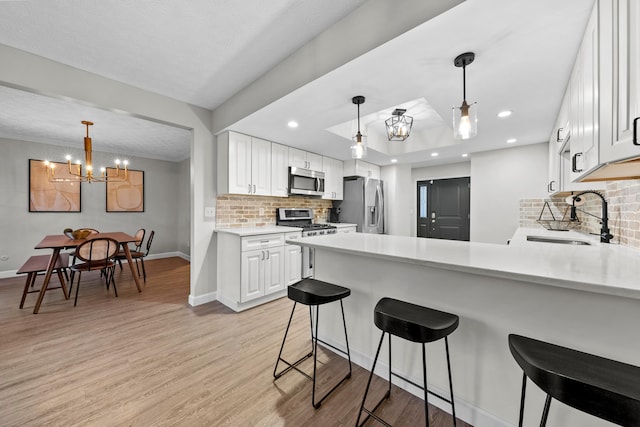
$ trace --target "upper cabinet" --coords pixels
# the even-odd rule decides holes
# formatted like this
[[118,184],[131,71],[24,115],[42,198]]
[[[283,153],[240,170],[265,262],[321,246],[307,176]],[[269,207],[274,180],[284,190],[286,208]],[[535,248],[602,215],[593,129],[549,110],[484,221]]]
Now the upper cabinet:
[[317,154],[308,152],[290,147],[289,146],[288,153],[289,158],[288,160],[289,166],[296,167],[318,171],[322,171],[322,156]]
[[640,2],[633,0],[598,0],[590,17],[567,90],[569,101],[569,132],[571,180],[585,182],[640,178],[640,143],[637,139],[640,111],[640,31],[637,24],[640,20]]
[[271,196],[288,197],[288,170],[289,158],[288,153],[289,147],[276,143],[272,143],[271,148]]
[[380,167],[376,165],[359,160],[348,160],[344,162],[344,176],[359,176],[372,178],[376,179],[380,179]]
[[[600,149],[601,163],[614,162],[640,156],[640,141],[634,141],[634,126],[636,134],[640,113],[640,28],[640,3],[636,0],[599,0],[598,7],[600,30],[600,61],[601,85],[600,131],[601,135]],[[640,168],[636,162],[636,175]]]
[[271,195],[271,142],[232,132],[227,132],[217,136],[218,166],[217,176],[218,180],[218,193],[223,194],[238,194]]
[[325,191],[322,199],[339,200],[343,200],[343,162],[334,158],[323,157],[322,161],[323,167],[323,171],[325,174]]

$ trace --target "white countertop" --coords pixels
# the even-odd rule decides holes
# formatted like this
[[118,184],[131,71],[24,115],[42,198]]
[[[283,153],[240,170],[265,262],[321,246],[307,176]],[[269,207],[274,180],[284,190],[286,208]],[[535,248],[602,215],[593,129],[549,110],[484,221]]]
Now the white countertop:
[[[346,253],[380,258],[481,275],[505,278],[541,284],[640,299],[640,251],[618,245],[598,244],[587,246],[532,242],[526,242],[526,235],[549,235],[545,229],[520,229],[514,236],[510,245],[505,245],[386,235],[358,233],[343,233],[310,237],[286,242],[288,243]],[[567,237],[569,232],[555,232]],[[583,239],[591,237],[576,232]]]
[[221,233],[233,234],[241,237],[259,235],[278,233],[285,233],[290,232],[301,231],[303,228],[284,226],[266,226],[262,227],[235,228],[217,229],[214,232]]

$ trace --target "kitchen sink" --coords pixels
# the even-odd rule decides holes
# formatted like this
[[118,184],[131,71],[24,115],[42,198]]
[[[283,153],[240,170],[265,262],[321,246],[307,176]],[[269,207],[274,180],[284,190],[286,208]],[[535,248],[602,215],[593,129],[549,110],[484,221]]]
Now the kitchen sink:
[[529,235],[531,236],[527,236],[527,241],[537,242],[552,243],[562,244],[575,245],[591,245],[590,243],[582,240],[566,239],[550,237],[538,236],[533,236]]

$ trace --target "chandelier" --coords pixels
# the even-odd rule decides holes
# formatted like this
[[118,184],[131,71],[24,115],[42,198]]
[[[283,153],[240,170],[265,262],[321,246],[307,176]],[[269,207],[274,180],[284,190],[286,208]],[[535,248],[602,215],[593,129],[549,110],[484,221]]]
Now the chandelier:
[[477,135],[477,103],[468,104],[466,100],[466,66],[472,63],[475,58],[475,54],[472,52],[467,52],[457,56],[454,61],[454,66],[463,68],[463,104],[459,107],[453,107],[453,123],[454,139],[468,139]]
[[45,160],[44,163],[49,181],[54,182],[89,182],[126,181],[128,176],[128,160],[122,162],[118,159],[115,160],[115,167],[116,173],[112,175],[108,175],[105,167],[100,167],[100,175],[94,175],[92,159],[92,141],[89,135],[89,127],[94,124],[89,121],[82,121],[81,123],[86,126],[86,135],[84,139],[85,163],[86,174],[82,175],[82,164],[79,159],[73,165],[70,154],[66,156],[68,167],[68,172],[71,177],[55,177],[55,171],[56,163]]
[[392,117],[386,120],[385,123],[387,131],[388,140],[405,141],[409,136],[413,122],[413,118],[409,116],[405,116],[406,109],[395,109],[392,114]]
[[357,119],[358,127],[357,134],[353,138],[354,143],[351,147],[352,158],[356,159],[360,159],[366,157],[367,151],[366,136],[361,134],[360,127],[360,105],[365,102],[365,96],[356,96],[352,98],[352,103],[357,105]]

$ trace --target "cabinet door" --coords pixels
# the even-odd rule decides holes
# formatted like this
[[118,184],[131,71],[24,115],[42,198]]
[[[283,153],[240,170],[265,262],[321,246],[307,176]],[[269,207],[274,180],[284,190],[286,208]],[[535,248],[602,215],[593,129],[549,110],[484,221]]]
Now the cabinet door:
[[599,165],[599,139],[598,124],[599,92],[598,87],[599,83],[598,72],[599,65],[598,44],[598,23],[597,8],[594,8],[587,25],[582,46],[582,67],[581,98],[582,120],[581,127],[583,160],[583,171],[591,171]]
[[343,200],[343,179],[344,175],[343,168],[343,162],[339,160],[334,160],[333,174],[334,184],[334,190],[335,194],[334,196],[334,200]]
[[271,142],[256,138],[252,138],[251,153],[251,168],[252,194],[259,195],[270,195],[271,191]]
[[554,133],[551,137],[549,142],[548,153],[548,162],[549,168],[548,175],[547,192],[551,194],[555,194],[556,192],[561,191],[559,187],[560,181],[560,154],[558,150],[556,139],[556,134]]
[[288,152],[288,158],[289,166],[293,167],[297,167],[301,168],[308,169],[307,164],[307,157],[306,159],[307,154],[305,151],[289,147]]
[[272,143],[271,148],[271,196],[288,197],[288,147],[280,144]]
[[640,3],[636,0],[600,0],[599,5],[600,20],[601,78],[602,85],[601,94],[603,101],[601,108],[601,122],[600,130],[602,135],[600,151],[602,162],[612,162],[640,155],[640,146],[632,144],[634,120],[640,116],[640,31],[638,23],[640,22]]
[[285,281],[286,287],[295,283],[301,280],[302,256],[302,247],[295,245],[287,245],[284,247],[285,253]]
[[251,168],[252,156],[251,137],[241,134],[229,132],[229,168],[228,172],[229,178],[229,193],[236,194],[249,194],[252,192],[251,181]]
[[324,156],[322,164],[323,165],[322,170],[325,175],[325,190],[322,199],[333,199],[335,191],[335,180],[333,179],[334,175],[334,166],[333,159],[325,157]]
[[321,171],[323,167],[323,157],[320,155],[313,153],[307,152],[306,155],[307,165],[307,169],[315,170],[316,171]]
[[270,248],[265,250],[266,258],[263,262],[264,268],[264,293],[265,295],[285,289],[285,265],[284,246]]
[[246,302],[260,297],[264,295],[264,272],[263,259],[266,258],[265,250],[255,250],[251,251],[246,251],[241,253],[240,294],[240,302]]

